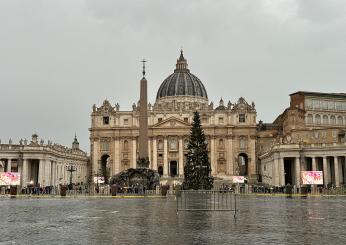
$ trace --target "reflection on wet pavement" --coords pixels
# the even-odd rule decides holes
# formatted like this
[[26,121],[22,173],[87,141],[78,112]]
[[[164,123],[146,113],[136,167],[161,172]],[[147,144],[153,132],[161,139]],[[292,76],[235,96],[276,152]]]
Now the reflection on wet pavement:
[[244,196],[239,198],[238,206],[239,212],[237,219],[233,218],[233,212],[184,212],[176,213],[176,203],[173,198],[143,199],[14,199],[0,199],[0,244],[245,244],[330,244],[344,244],[346,237],[345,233],[346,225],[346,198],[310,198],[306,199],[298,198]]

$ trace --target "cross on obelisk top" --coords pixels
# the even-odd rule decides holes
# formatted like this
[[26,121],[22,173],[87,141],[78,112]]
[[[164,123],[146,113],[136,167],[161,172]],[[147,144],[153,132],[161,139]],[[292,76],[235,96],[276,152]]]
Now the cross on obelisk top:
[[145,69],[145,63],[147,62],[144,58],[141,62],[143,63],[143,71],[142,72],[144,78],[145,76],[145,72],[146,74]]

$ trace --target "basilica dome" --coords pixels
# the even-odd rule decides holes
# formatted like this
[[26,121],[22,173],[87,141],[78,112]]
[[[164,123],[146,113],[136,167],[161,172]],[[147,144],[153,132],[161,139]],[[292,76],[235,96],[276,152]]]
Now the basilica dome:
[[177,61],[176,68],[174,71],[174,73],[167,77],[162,83],[157,93],[156,99],[159,100],[173,98],[177,99],[186,97],[195,98],[199,100],[203,100],[208,101],[207,93],[204,86],[198,77],[197,77],[191,73],[188,68],[187,62],[183,55],[183,51],[182,50],[180,56]]

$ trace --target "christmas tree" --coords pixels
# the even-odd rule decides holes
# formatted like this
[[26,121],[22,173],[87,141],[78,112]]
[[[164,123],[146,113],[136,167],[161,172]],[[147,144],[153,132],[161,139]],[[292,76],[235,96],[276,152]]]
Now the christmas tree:
[[196,190],[201,189],[206,189],[204,190],[212,189],[213,185],[213,178],[211,175],[211,167],[208,155],[208,144],[205,137],[203,130],[201,127],[200,117],[198,111],[194,112],[194,117],[190,134],[188,145],[188,152],[186,162],[184,169],[184,181],[183,185],[185,189],[192,189]]

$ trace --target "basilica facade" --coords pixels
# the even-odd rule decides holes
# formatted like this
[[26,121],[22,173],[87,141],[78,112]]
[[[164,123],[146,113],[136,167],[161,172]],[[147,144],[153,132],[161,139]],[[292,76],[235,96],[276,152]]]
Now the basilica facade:
[[[204,85],[201,80],[190,72],[182,50],[173,73],[166,78],[158,89],[155,102],[147,104],[148,134],[148,155],[150,163],[149,168],[156,170],[160,174],[163,181],[181,181],[184,174],[184,167],[187,150],[187,144],[193,116],[193,112],[197,110],[200,114],[202,126],[208,141],[209,157],[212,168],[212,175],[218,179],[228,181],[235,175],[244,175],[250,183],[257,183],[259,171],[256,162],[256,111],[254,102],[248,103],[242,96],[234,102],[229,101],[225,102],[222,97],[217,106],[210,102]],[[139,145],[139,134],[140,102],[133,104],[130,111],[122,111],[119,104],[105,100],[101,106],[93,105],[91,116],[90,141],[91,147],[91,176],[98,176],[103,166],[108,169],[111,176],[129,168],[136,168]]]
[[[298,188],[302,185],[301,178],[301,171],[323,171],[324,187],[333,186],[337,187],[346,183],[346,94],[340,93],[327,93],[305,92],[299,91],[290,95],[290,106],[271,123],[256,122],[256,111],[254,102],[249,103],[242,97],[232,103],[231,101],[224,102],[222,97],[217,106],[210,102],[204,85],[200,79],[191,73],[186,60],[181,52],[176,64],[174,72],[166,78],[158,89],[155,103],[147,103],[147,117],[148,155],[151,169],[158,171],[163,181],[181,181],[184,175],[184,167],[187,150],[187,145],[193,114],[196,110],[200,113],[202,126],[208,142],[209,154],[212,170],[212,174],[218,181],[231,182],[233,176],[245,176],[247,183],[274,186],[294,185]],[[97,176],[104,167],[109,168],[109,174],[114,175],[129,168],[135,168],[139,157],[139,142],[140,102],[132,104],[132,111],[122,111],[119,104],[113,104],[106,99],[101,106],[93,106],[91,117],[90,139],[91,147],[91,157],[90,176]]]

